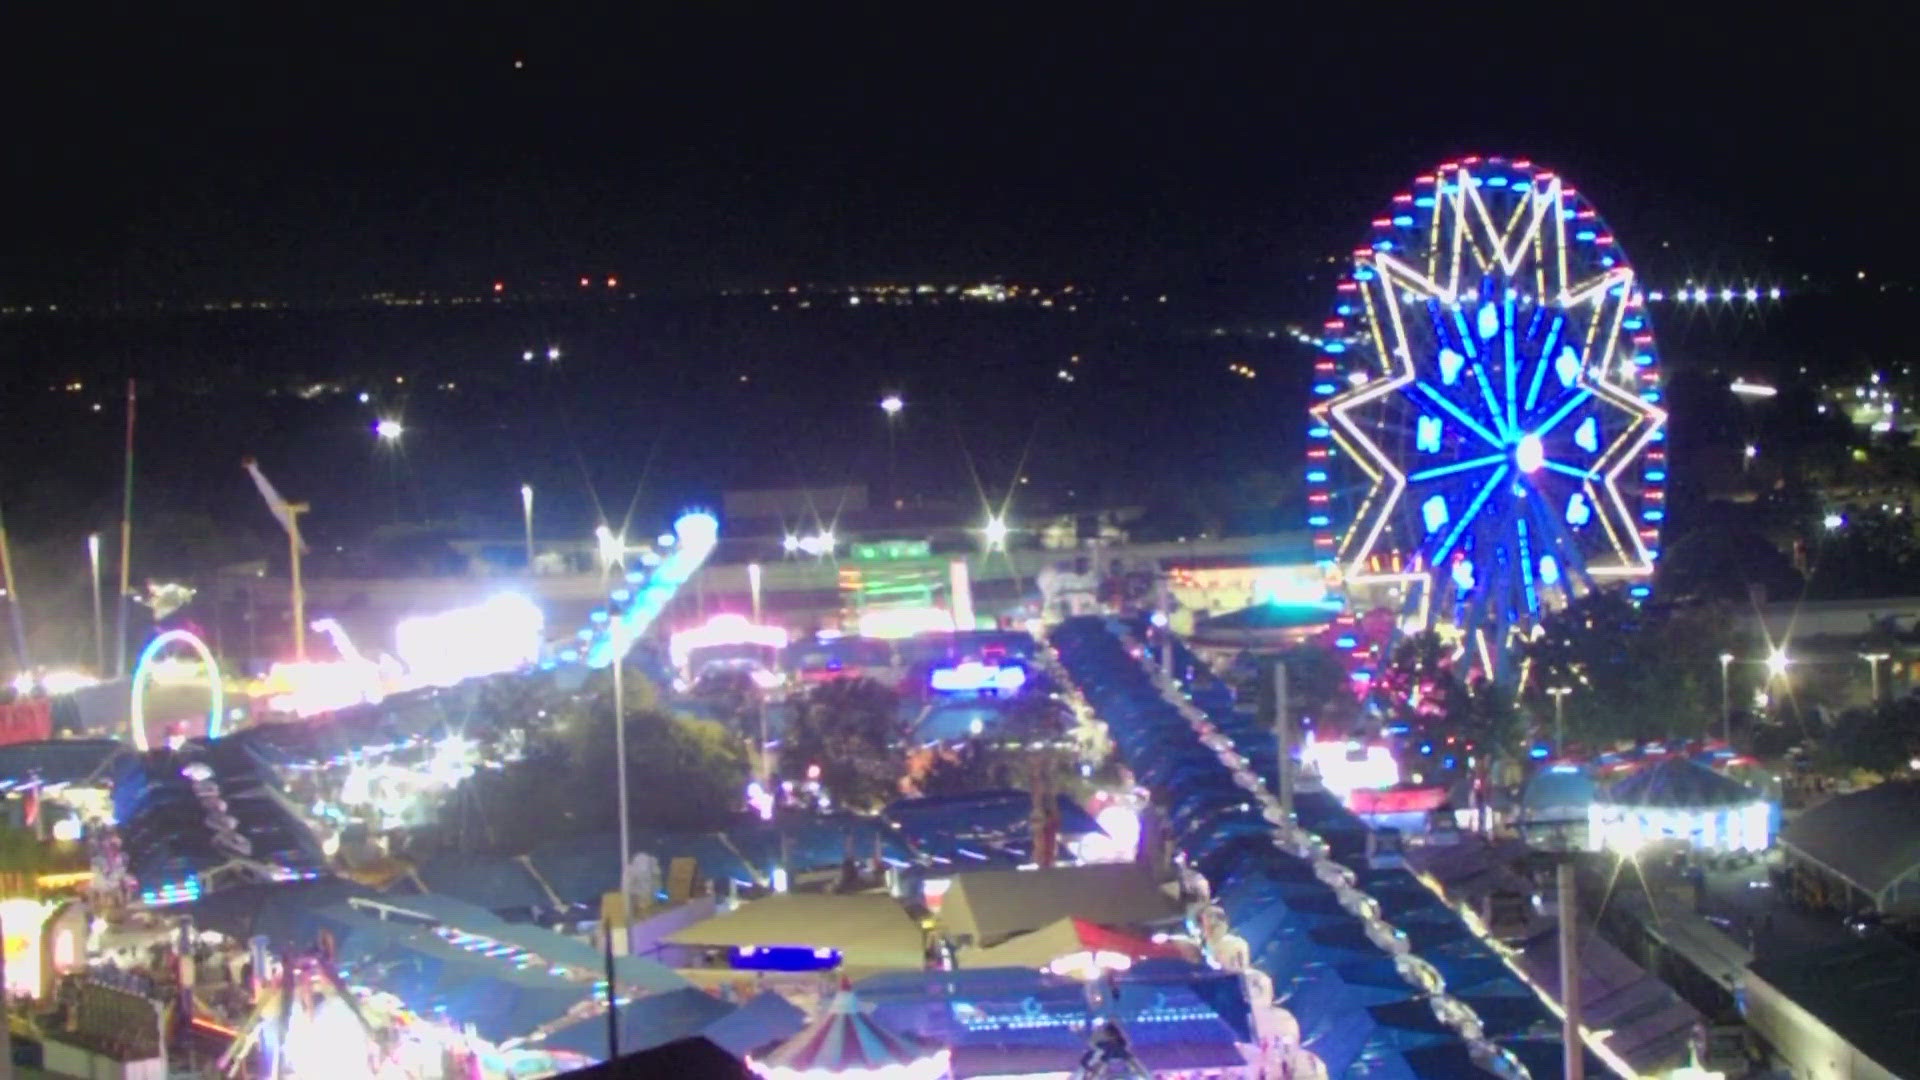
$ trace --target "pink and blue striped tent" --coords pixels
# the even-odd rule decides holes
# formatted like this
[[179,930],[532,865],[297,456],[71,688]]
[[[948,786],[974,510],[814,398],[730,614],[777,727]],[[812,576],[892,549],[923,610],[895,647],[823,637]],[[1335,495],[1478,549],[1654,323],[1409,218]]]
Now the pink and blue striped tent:
[[872,1075],[881,1073],[907,1080],[936,1080],[949,1075],[949,1050],[891,1032],[874,1021],[845,981],[827,1009],[799,1032],[762,1057],[751,1059],[749,1064],[758,1075],[774,1080],[843,1075]]

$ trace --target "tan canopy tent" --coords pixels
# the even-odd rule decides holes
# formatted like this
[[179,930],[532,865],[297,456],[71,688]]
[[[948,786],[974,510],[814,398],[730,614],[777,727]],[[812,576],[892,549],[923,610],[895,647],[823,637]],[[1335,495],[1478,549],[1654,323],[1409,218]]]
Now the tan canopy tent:
[[1034,931],[1063,918],[1074,917],[1109,927],[1139,927],[1172,920],[1183,914],[1177,901],[1158,885],[1147,867],[1129,863],[1085,865],[1032,870],[994,870],[956,874],[942,900],[939,921],[946,934],[953,939],[970,938],[976,948],[998,945],[1012,935]]
[[925,941],[921,928],[895,900],[883,894],[812,894],[786,893],[759,899],[667,935],[665,943],[695,947],[794,946],[838,949],[843,967],[864,970],[922,969],[925,965]]

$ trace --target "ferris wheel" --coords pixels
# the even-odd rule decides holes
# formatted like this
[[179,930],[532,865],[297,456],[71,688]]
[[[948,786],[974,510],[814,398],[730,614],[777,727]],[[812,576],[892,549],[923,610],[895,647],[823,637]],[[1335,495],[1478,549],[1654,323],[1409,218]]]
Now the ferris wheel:
[[1512,677],[1511,646],[1542,615],[1589,591],[1623,584],[1635,598],[1647,596],[1665,514],[1665,421],[1653,333],[1641,288],[1620,244],[1588,201],[1556,174],[1524,160],[1468,157],[1421,176],[1378,217],[1337,288],[1335,308],[1317,340],[1306,476],[1315,554],[1355,602],[1402,607],[1408,628],[1452,631],[1496,682]]

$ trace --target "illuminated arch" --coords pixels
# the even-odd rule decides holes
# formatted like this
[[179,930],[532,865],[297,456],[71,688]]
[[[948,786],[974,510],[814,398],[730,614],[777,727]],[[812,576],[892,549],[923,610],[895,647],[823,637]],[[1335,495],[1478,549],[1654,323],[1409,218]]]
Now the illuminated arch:
[[221,673],[215,657],[205,642],[196,635],[183,629],[164,631],[149,642],[139,657],[131,682],[131,730],[133,744],[142,754],[150,749],[146,726],[144,696],[151,674],[151,664],[167,646],[182,641],[194,650],[207,670],[211,686],[211,701],[208,715],[207,738],[215,738],[221,734],[224,711],[224,694]]

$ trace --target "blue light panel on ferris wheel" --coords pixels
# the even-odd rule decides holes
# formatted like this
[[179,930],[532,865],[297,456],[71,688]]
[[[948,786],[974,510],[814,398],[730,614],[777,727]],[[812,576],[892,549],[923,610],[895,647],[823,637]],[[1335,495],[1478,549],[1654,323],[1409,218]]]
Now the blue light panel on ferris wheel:
[[1445,526],[1449,519],[1449,512],[1444,497],[1436,494],[1428,498],[1422,505],[1422,516],[1428,533],[1432,534]]
[[1598,421],[1596,417],[1589,416],[1582,420],[1575,432],[1574,441],[1579,448],[1589,453],[1597,453],[1599,448],[1599,440]]
[[1500,320],[1498,311],[1492,303],[1485,303],[1479,309],[1476,316],[1476,327],[1481,339],[1490,339],[1500,330]]
[[1462,593],[1470,591],[1474,586],[1475,582],[1473,565],[1469,560],[1463,559],[1453,563],[1451,575],[1457,590]]
[[1416,450],[1428,453],[1440,453],[1445,421],[1441,417],[1421,415],[1416,420]]
[[1459,375],[1465,364],[1465,359],[1461,354],[1450,348],[1443,347],[1439,353],[1439,363],[1443,385],[1452,386],[1457,382]]
[[1539,578],[1541,582],[1549,586],[1557,584],[1561,578],[1557,561],[1552,555],[1543,555],[1539,561]]
[[1485,178],[1485,182],[1487,186],[1498,188],[1507,186],[1509,182],[1508,177],[1496,175]]
[[1570,497],[1565,514],[1565,520],[1571,527],[1580,528],[1587,524],[1591,519],[1592,511],[1583,493],[1575,492]]
[[1579,377],[1581,362],[1572,345],[1566,345],[1555,362],[1555,369],[1564,387],[1571,387]]

